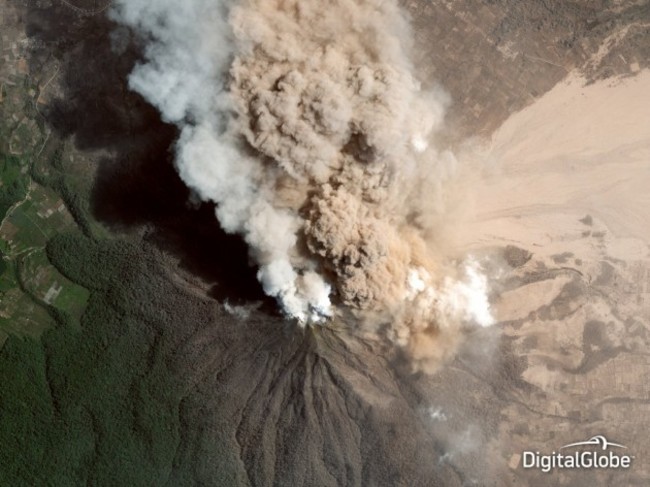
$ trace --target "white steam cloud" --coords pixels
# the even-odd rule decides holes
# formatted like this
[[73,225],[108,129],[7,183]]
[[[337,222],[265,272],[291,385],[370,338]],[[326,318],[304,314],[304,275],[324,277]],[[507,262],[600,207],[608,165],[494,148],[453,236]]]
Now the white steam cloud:
[[466,321],[486,326],[493,322],[486,296],[488,283],[474,260],[467,260],[458,278],[444,277],[423,235],[442,185],[454,174],[454,155],[437,152],[429,140],[442,123],[447,101],[443,94],[422,90],[409,62],[410,28],[396,0],[184,0],[117,0],[112,18],[135,29],[145,43],[144,62],[134,68],[129,86],[159,108],[164,119],[180,127],[176,158],[179,175],[203,200],[216,203],[216,216],[225,231],[243,236],[259,269],[258,277],[266,293],[275,297],[285,312],[302,323],[317,322],[342,313],[360,323],[389,324],[389,335],[426,368],[444,357],[455,341],[451,329]]

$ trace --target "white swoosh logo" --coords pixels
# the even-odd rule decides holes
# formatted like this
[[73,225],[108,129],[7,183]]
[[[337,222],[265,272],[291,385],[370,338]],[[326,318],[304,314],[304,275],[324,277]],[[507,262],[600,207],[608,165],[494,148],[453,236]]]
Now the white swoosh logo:
[[608,446],[613,446],[623,448],[628,448],[621,444],[610,442],[602,435],[598,435],[593,437],[588,440],[583,441],[569,444],[562,446],[560,449],[577,446],[594,445],[601,445],[602,450],[607,450]]

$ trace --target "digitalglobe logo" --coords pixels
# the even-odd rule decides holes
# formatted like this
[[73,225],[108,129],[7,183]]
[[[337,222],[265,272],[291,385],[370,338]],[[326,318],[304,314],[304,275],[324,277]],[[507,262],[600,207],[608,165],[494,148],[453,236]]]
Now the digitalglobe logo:
[[521,464],[524,469],[538,469],[547,474],[556,469],[628,469],[635,457],[620,452],[621,448],[627,450],[627,446],[614,442],[609,441],[602,435],[596,435],[587,440],[571,443],[560,447],[558,452],[554,451],[550,454],[543,454],[538,451],[523,451]]

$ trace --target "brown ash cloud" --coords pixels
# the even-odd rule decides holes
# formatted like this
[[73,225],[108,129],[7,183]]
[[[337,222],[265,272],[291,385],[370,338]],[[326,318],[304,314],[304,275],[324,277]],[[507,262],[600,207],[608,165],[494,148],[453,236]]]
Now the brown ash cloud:
[[284,312],[304,324],[342,320],[349,324],[380,330],[411,354],[417,366],[431,370],[454,348],[462,322],[491,323],[485,280],[472,259],[453,270],[437,250],[429,222],[440,219],[445,205],[431,203],[444,200],[445,183],[456,173],[456,160],[449,152],[438,151],[430,141],[442,124],[448,98],[439,91],[423,90],[409,61],[411,41],[409,23],[396,1],[241,1],[194,0],[180,4],[166,0],[147,3],[123,1],[118,2],[112,16],[137,30],[146,42],[145,61],[132,72],[130,86],[159,108],[164,119],[180,127],[176,163],[180,176],[202,200],[215,202],[217,219],[226,231],[239,234],[247,241],[265,293],[275,297]]

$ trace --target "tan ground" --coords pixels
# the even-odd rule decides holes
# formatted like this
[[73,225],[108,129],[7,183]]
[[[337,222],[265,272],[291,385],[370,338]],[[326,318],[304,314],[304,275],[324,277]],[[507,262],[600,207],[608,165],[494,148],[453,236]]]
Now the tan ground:
[[[644,485],[650,478],[646,432],[650,426],[648,374],[650,363],[648,341],[650,324],[650,72],[644,71],[634,78],[602,81],[588,85],[576,75],[568,78],[528,108],[510,117],[475,158],[484,164],[486,173],[474,181],[474,219],[464,227],[461,243],[467,249],[513,246],[528,250],[533,257],[523,265],[501,276],[501,289],[495,294],[494,305],[503,338],[512,341],[515,357],[523,364],[520,377],[528,386],[514,385],[512,399],[502,408],[498,439],[490,444],[501,452],[501,461],[494,461],[492,474],[511,485],[541,485],[551,477],[555,485]],[[578,441],[599,433],[625,443],[636,455],[635,465],[629,472],[586,472],[553,474],[549,477],[521,469],[518,456],[525,448],[549,452],[574,439]]]
[[580,238],[586,226],[577,220],[589,215],[611,233],[605,238],[606,252],[610,257],[623,259],[647,257],[650,238],[650,139],[650,71],[645,71],[638,76],[621,80],[607,80],[586,86],[584,80],[574,76],[557,86],[533,105],[509,118],[494,135],[484,157],[489,171],[476,190],[476,222],[467,232],[473,243],[505,242],[533,248],[542,247],[544,253],[573,252],[586,257],[595,255],[588,240]]

